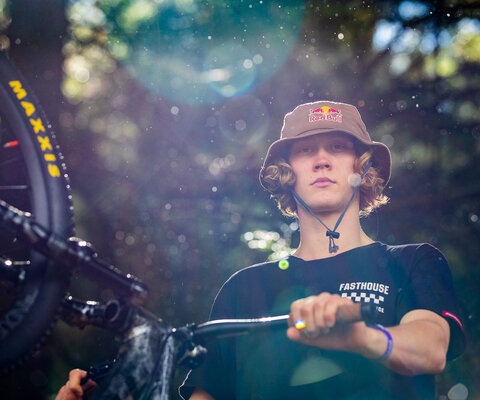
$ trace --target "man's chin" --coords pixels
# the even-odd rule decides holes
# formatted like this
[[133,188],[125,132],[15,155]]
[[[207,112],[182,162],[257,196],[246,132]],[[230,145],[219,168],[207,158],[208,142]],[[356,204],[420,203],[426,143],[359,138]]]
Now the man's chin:
[[322,203],[324,204],[315,205],[311,208],[313,212],[317,215],[324,215],[324,216],[341,213],[344,209],[338,207],[338,203],[334,204],[328,204]]

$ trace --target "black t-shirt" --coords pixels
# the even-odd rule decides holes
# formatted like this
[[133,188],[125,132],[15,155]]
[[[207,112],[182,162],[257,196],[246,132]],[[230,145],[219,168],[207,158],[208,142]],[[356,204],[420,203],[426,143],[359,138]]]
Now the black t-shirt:
[[[278,262],[267,262],[246,268],[232,275],[219,292],[212,308],[210,319],[235,318],[255,318],[287,314],[293,300],[324,292],[337,293],[356,302],[362,301],[375,304],[379,323],[387,327],[396,325],[407,312],[416,309],[430,310],[447,318],[451,327],[450,359],[463,350],[464,337],[448,264],[442,254],[429,244],[390,246],[377,242],[370,245],[357,248],[326,259],[307,261],[291,256]],[[260,400],[301,399],[435,399],[434,375],[408,377],[397,374],[378,363],[350,353],[325,350],[291,341],[285,336],[286,327],[245,335],[218,339],[207,344],[208,352],[205,363],[197,369],[192,370],[179,391],[187,399],[194,387],[202,387],[217,400],[250,399]]]

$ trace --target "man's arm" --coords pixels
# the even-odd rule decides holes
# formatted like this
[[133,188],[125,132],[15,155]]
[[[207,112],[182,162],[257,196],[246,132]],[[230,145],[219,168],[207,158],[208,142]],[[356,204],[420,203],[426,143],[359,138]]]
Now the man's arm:
[[[338,307],[351,301],[340,296],[326,293],[299,300],[292,303],[290,317],[290,327],[287,332],[287,336],[292,340],[323,348],[347,351],[359,354],[371,359],[377,359],[384,355],[388,345],[387,335],[383,332],[368,326],[362,322],[336,325],[335,314]],[[391,336],[393,344],[391,353],[387,359],[381,361],[387,367],[398,373],[405,375],[434,374],[441,372],[445,366],[450,334],[449,324],[442,317],[428,310],[413,310],[405,315],[397,326],[386,328]],[[294,327],[297,320],[304,320],[304,327],[300,330]]]
[[429,373],[434,374],[442,372],[446,364],[446,358],[450,337],[450,328],[447,321],[439,315],[427,310],[413,310],[405,315],[398,326],[389,329],[394,343],[392,354],[390,358],[385,362],[385,365],[396,372],[406,375],[413,375],[425,373]]

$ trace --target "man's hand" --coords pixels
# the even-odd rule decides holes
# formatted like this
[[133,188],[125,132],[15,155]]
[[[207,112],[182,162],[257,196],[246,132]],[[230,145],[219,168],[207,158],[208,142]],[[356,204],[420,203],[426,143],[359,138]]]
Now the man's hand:
[[380,335],[378,336],[380,341],[378,353],[366,348],[369,335],[377,336],[375,332],[371,332],[363,322],[349,323],[339,323],[337,320],[337,312],[339,308],[348,304],[354,304],[351,300],[337,295],[324,292],[317,296],[312,296],[297,300],[291,304],[291,310],[289,320],[290,327],[287,332],[287,336],[292,340],[323,348],[355,352],[371,358],[381,354],[384,338]]
[[89,379],[85,384],[81,385],[81,380],[87,376],[87,372],[79,369],[75,369],[70,371],[69,376],[69,380],[61,388],[56,396],[55,400],[81,400],[87,396],[93,393],[96,387],[97,386],[95,382]]

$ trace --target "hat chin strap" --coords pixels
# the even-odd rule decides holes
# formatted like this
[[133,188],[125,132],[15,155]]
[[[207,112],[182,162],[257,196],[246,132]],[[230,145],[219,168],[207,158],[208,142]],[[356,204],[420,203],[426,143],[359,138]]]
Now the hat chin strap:
[[329,237],[329,253],[336,253],[339,248],[336,244],[334,240],[339,238],[340,234],[337,230],[346,212],[350,206],[353,201],[355,196],[359,189],[362,181],[368,171],[372,165],[372,161],[369,161],[361,175],[360,178],[355,186],[351,196],[349,200],[344,209],[337,220],[332,231],[312,210],[300,197],[293,189],[291,192],[297,202],[326,229],[326,236]]

